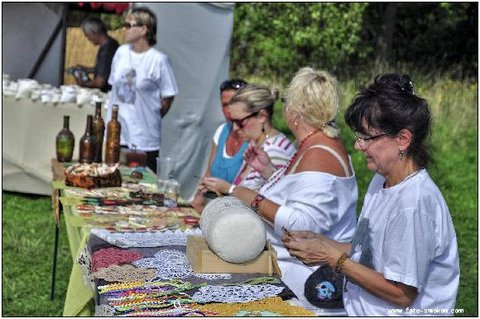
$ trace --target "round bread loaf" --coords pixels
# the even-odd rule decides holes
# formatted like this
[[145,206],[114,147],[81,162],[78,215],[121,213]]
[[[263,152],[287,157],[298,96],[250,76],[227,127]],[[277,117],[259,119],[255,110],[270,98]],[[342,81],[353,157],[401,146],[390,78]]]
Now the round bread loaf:
[[200,225],[203,235],[211,250],[222,259],[228,262],[235,263],[242,263],[250,261],[256,258],[264,249],[266,242],[266,230],[263,222],[256,213],[237,198],[230,196],[216,198],[207,204],[202,213],[200,221]]

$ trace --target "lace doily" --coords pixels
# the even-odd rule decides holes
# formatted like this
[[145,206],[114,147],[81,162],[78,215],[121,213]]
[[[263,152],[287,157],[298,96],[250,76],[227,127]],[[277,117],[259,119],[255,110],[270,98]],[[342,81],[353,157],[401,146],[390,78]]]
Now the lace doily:
[[194,308],[201,311],[209,311],[214,312],[216,316],[229,317],[237,316],[246,317],[261,317],[266,316],[270,317],[272,316],[276,317],[289,316],[300,317],[315,316],[315,313],[303,308],[304,307],[292,305],[284,301],[279,297],[274,297],[245,303],[236,303],[232,304],[224,303],[210,303],[206,305],[198,305]]
[[181,245],[185,246],[187,242],[187,236],[192,235],[202,236],[202,233],[200,229],[190,229],[183,231],[178,230],[174,231],[166,230],[168,231],[142,232],[127,233],[121,232],[116,232],[112,233],[104,229],[92,229],[91,233],[113,245],[124,248],[133,247],[157,247],[173,245]]
[[208,285],[200,288],[192,297],[195,301],[200,303],[217,302],[224,302],[228,303],[241,302],[248,302],[270,297],[276,296],[283,291],[284,287],[274,286],[276,285],[265,284],[267,285],[253,285],[231,286],[220,286]]
[[99,268],[106,268],[112,265],[119,265],[132,262],[133,261],[138,260],[144,256],[137,252],[133,252],[116,248],[105,248],[95,251],[92,255],[92,269],[95,273]]
[[77,263],[79,264],[83,274],[84,285],[95,291],[95,284],[94,279],[92,275],[92,261],[90,253],[89,254],[88,250],[86,246],[84,248],[77,258]]
[[115,312],[115,309],[112,307],[111,306],[102,304],[103,305],[99,305],[95,306],[95,316],[102,317],[110,317],[114,316]]
[[102,268],[93,274],[93,277],[99,279],[103,279],[110,282],[121,282],[142,281],[153,280],[156,276],[156,269],[141,268],[137,268],[131,265],[127,264],[125,265],[113,265],[107,268]]
[[213,280],[218,279],[230,279],[232,274],[203,274],[195,273],[191,267],[185,252],[183,252],[176,250],[165,249],[159,251],[152,257],[144,258],[133,262],[132,264],[137,267],[150,268],[157,268],[157,277],[162,279],[185,278],[192,276],[195,276],[200,278]]

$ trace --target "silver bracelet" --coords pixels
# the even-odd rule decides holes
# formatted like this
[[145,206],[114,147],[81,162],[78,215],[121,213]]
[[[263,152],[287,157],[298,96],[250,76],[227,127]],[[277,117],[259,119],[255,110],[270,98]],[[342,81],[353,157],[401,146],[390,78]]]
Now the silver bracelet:
[[234,191],[234,190],[236,187],[236,185],[232,184],[229,189],[228,192],[229,195],[232,195]]

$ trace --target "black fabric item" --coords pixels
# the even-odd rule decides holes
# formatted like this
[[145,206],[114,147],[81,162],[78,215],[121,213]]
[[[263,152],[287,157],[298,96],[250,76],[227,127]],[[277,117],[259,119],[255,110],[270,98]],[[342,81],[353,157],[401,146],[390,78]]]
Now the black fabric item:
[[335,309],[340,309],[344,307],[342,298],[343,292],[343,286],[344,276],[341,274],[337,274],[329,265],[322,265],[313,273],[308,277],[305,283],[305,289],[304,293],[308,301],[313,305],[320,308]]

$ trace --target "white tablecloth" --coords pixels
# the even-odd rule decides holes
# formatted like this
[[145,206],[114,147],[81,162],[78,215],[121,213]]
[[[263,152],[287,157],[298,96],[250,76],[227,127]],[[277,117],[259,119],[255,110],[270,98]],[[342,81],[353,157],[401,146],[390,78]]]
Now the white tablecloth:
[[[75,137],[75,144],[73,160],[78,160],[79,146],[79,141],[85,130],[87,114],[94,114],[94,107],[86,104],[81,106],[71,103],[45,104],[39,101],[34,102],[25,98],[18,99],[8,96],[3,96],[3,118],[2,122],[3,130],[3,163],[2,167],[3,183],[3,190],[34,194],[51,195],[52,191],[51,184],[52,176],[51,159],[56,157],[55,141],[56,136],[63,126],[63,115],[70,115],[70,129]],[[103,117],[106,110],[102,110]]]

